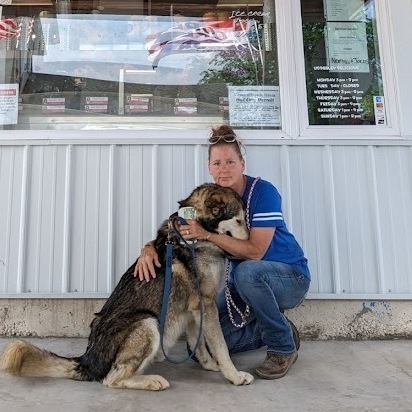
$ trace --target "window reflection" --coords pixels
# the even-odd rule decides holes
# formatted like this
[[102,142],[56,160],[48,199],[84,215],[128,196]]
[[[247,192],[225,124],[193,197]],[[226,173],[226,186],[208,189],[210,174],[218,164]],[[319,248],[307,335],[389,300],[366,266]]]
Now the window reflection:
[[[235,3],[200,3],[195,7],[182,3],[85,1],[60,1],[42,4],[21,0],[3,8],[0,35],[0,63],[5,69],[1,84],[19,84],[19,121],[7,128],[34,128],[36,122],[46,124],[40,119],[60,115],[60,122],[70,124],[65,118],[73,116],[79,117],[104,116],[105,122],[139,121],[142,117],[169,116],[188,116],[188,124],[212,117],[215,122],[230,121],[230,86],[233,96],[237,97],[237,86],[248,86],[257,108],[266,112],[255,124],[250,120],[246,127],[280,128],[278,93],[278,76],[274,20],[274,3],[267,1],[268,5],[242,5]],[[236,115],[239,119],[242,106],[239,102]],[[264,100],[269,93],[273,98]],[[277,101],[270,105],[263,102]]]
[[387,125],[383,86],[374,0],[353,0],[346,2],[342,2],[335,0],[316,0],[309,2],[302,0],[303,39],[304,45],[307,89],[309,125]]

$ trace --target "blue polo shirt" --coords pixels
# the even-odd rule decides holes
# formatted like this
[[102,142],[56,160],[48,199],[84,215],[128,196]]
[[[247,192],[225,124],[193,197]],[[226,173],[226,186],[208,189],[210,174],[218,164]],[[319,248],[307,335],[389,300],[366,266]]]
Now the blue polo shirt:
[[[303,251],[293,235],[288,230],[285,222],[283,218],[281,203],[281,197],[278,191],[274,185],[267,181],[260,179],[256,182],[252,194],[249,211],[249,220],[251,228],[266,227],[275,227],[276,231],[266,253],[261,260],[281,262],[295,266],[303,275],[310,279],[310,274],[305,256]],[[247,182],[245,191],[242,197],[245,206],[246,206],[251,188],[255,178],[247,175]],[[232,266],[236,265],[236,260],[232,260]]]

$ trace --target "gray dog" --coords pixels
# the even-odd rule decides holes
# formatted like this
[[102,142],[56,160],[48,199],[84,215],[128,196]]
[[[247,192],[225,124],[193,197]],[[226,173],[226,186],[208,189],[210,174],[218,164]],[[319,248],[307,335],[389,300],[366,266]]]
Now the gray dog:
[[[86,352],[81,357],[67,358],[41,349],[24,341],[16,341],[9,344],[4,351],[1,366],[3,371],[16,375],[40,377],[57,377],[88,381],[98,381],[110,387],[152,390],[163,390],[170,386],[167,380],[158,375],[142,375],[145,369],[159,353],[160,345],[159,325],[165,276],[165,263],[157,270],[157,277],[150,282],[142,282],[133,276],[134,263],[122,277],[100,312],[93,319]],[[224,252],[210,242],[199,240],[195,245],[199,279],[204,312],[202,338],[196,352],[196,357],[205,369],[221,371],[225,378],[236,385],[247,385],[253,381],[253,376],[248,373],[239,371],[233,365],[220,327],[215,300],[224,272]],[[171,230],[169,221],[165,221],[158,231],[155,244],[161,262],[165,262],[165,243],[168,238],[174,245],[173,276],[164,335],[164,346],[166,353],[185,332],[191,349],[195,347],[200,324],[200,300],[196,283],[196,271],[190,250],[179,242],[178,235]],[[179,202],[181,207],[190,206],[196,208],[197,220],[210,232],[230,234],[235,238],[246,239],[248,235],[241,198],[233,190],[209,183],[197,187],[188,198]]]

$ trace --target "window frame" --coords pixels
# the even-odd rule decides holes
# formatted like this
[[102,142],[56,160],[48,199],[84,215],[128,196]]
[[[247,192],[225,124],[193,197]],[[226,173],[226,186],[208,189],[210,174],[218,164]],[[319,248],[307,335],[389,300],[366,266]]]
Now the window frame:
[[319,125],[309,125],[309,117],[307,107],[308,103],[307,98],[306,87],[305,68],[300,0],[291,0],[295,7],[292,12],[296,17],[294,23],[296,26],[294,31],[295,39],[296,77],[298,85],[298,90],[297,95],[298,99],[299,123],[299,139],[397,139],[401,138],[399,127],[399,109],[396,90],[397,86],[395,75],[392,30],[390,19],[388,0],[375,0],[376,13],[380,55],[381,59],[382,74],[387,120],[387,125],[379,126],[380,125],[357,126],[343,125],[339,126]]

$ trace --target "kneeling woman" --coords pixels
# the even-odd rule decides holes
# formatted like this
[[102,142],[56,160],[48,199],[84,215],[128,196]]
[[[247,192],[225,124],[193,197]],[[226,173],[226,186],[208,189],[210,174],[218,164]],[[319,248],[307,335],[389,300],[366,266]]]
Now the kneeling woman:
[[[212,130],[209,140],[208,157],[209,172],[217,184],[234,189],[243,199],[246,209],[246,218],[251,232],[248,240],[239,240],[226,235],[207,232],[198,222],[191,220],[180,228],[181,235],[187,240],[196,238],[210,241],[227,252],[231,265],[231,269],[227,287],[218,294],[217,302],[222,329],[230,354],[256,349],[267,346],[267,355],[264,361],[255,371],[258,376],[265,379],[276,379],[285,376],[298,357],[299,341],[297,332],[284,314],[284,310],[296,307],[304,300],[310,284],[310,274],[303,251],[294,237],[288,230],[283,218],[280,194],[272,184],[264,180],[244,175],[245,162],[242,152],[243,146],[231,127],[224,125]],[[143,249],[135,271],[135,276],[147,281],[155,276],[154,265],[161,266],[153,245],[150,241]]]

